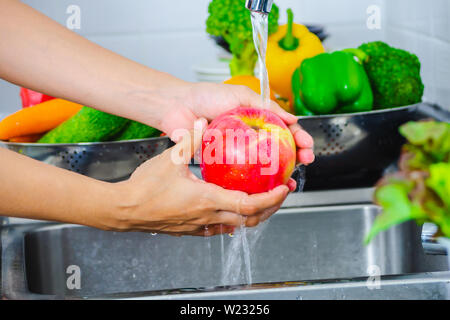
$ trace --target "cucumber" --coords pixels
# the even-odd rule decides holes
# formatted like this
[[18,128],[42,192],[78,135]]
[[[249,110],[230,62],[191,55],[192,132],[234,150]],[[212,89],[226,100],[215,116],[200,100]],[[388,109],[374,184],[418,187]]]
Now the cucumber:
[[98,142],[107,141],[126,127],[130,121],[124,118],[116,116],[84,106],[77,114],[43,136],[37,143],[70,143],[93,142]]
[[131,121],[128,125],[118,136],[115,140],[120,141],[127,140],[142,139],[161,136],[159,135],[162,133],[158,130],[154,128],[141,123],[135,121]]

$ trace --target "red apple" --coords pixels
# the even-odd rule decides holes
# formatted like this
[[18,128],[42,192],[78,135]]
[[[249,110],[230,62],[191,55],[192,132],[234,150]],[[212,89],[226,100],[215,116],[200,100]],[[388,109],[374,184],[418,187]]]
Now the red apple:
[[280,185],[287,183],[293,172],[296,161],[296,147],[293,136],[284,122],[274,113],[264,109],[260,109],[239,107],[224,114],[213,120],[206,130],[203,137],[201,167],[202,176],[205,181],[216,184],[226,189],[243,191],[249,194],[259,193],[268,191]]

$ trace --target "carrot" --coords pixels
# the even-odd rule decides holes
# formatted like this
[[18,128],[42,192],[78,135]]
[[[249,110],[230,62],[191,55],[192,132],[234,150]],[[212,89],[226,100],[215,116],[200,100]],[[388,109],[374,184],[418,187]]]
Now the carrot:
[[16,112],[7,117],[0,122],[0,140],[8,140],[12,138],[40,134],[44,133],[53,129],[76,114],[83,106],[63,99],[53,99]]
[[9,139],[9,142],[20,143],[32,143],[37,141],[44,135],[42,134],[36,134],[34,135],[22,136],[18,137],[14,137]]

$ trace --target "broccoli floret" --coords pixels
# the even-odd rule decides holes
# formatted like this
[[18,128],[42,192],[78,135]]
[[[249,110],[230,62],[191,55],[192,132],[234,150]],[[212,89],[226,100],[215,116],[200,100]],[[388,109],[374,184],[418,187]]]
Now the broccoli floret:
[[[208,7],[209,15],[206,24],[208,33],[214,36],[223,37],[230,46],[233,57],[230,63],[231,76],[242,75],[253,75],[255,66],[257,61],[257,54],[254,47],[250,12],[245,6],[245,0],[212,0]],[[278,27],[279,8],[274,4],[269,15],[268,29],[269,35],[277,31]]]
[[379,109],[396,107],[414,104],[421,102],[424,90],[424,86],[420,74],[421,64],[417,56],[406,51],[392,47],[380,41],[363,44],[358,48],[368,54],[369,58],[364,64],[364,66],[370,81],[374,96],[374,106]]

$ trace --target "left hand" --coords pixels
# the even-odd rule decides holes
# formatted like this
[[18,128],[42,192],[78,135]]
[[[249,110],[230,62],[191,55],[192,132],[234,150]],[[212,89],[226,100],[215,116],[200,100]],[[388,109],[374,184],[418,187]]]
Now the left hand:
[[[181,95],[184,99],[177,99],[182,105],[175,106],[167,109],[161,124],[163,131],[172,137],[174,130],[181,128],[192,129],[195,120],[203,117],[210,121],[227,111],[240,106],[258,108],[262,108],[262,101],[260,96],[250,89],[244,86],[222,84],[202,83],[188,84],[185,88],[185,93]],[[298,149],[297,154],[297,159],[300,164],[308,165],[314,161],[313,144],[313,138],[305,131],[301,127],[297,122],[297,117],[285,111],[276,102],[271,101],[270,106],[270,110],[277,114],[289,127],[294,137]]]

